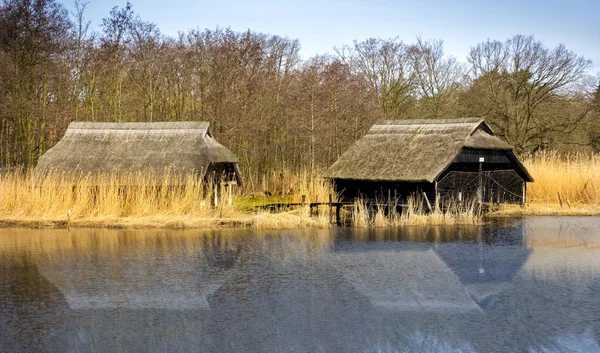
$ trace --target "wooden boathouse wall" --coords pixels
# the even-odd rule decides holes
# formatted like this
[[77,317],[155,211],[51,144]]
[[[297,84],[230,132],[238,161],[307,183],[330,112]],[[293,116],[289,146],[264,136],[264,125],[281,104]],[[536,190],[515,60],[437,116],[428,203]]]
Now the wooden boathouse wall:
[[[361,198],[370,201],[385,201],[389,199],[402,203],[406,203],[408,198],[413,195],[426,195],[431,202],[435,202],[440,195],[437,189],[437,182],[452,172],[462,172],[473,173],[499,171],[513,171],[521,177],[522,190],[519,194],[524,196],[526,175],[515,162],[516,158],[512,152],[513,151],[464,148],[454,160],[439,176],[434,182],[412,182],[367,180],[335,179],[334,183],[336,192],[341,195],[341,200],[347,202],[357,198]],[[463,193],[461,199],[467,199],[468,193],[462,190],[456,190],[454,197],[458,198],[458,192]],[[483,200],[493,201],[493,195],[484,192]],[[499,185],[500,188],[504,187],[508,189],[509,185]],[[481,157],[484,161],[480,164]]]

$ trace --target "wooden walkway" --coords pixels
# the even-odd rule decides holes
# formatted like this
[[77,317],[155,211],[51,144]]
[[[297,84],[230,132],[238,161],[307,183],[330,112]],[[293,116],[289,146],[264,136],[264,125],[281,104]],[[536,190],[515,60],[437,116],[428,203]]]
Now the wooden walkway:
[[[291,208],[304,207],[309,206],[311,217],[315,208],[318,215],[319,207],[324,206],[329,208],[329,219],[330,223],[334,224],[334,211],[335,213],[335,223],[339,225],[342,223],[341,214],[341,208],[348,206],[352,207],[355,203],[351,201],[341,202],[332,202],[332,195],[329,195],[329,201],[323,202],[311,202],[289,203],[272,203],[255,206],[255,209],[259,209],[272,211],[283,210]],[[402,209],[408,206],[405,204],[398,204],[391,202],[378,202],[366,201],[365,206],[369,209],[383,209],[385,213],[389,213],[393,207],[395,212],[401,212]],[[304,194],[302,199],[305,199]]]

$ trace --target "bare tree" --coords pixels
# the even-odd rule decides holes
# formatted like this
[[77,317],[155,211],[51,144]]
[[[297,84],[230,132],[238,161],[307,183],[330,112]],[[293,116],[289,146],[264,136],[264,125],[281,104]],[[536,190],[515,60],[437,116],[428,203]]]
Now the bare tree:
[[416,87],[416,94],[418,101],[417,117],[422,118],[448,118],[455,117],[457,113],[457,99],[456,94],[459,89],[463,87],[465,74],[463,66],[452,57],[445,57],[443,49],[443,41],[438,40],[425,41],[418,37],[416,44],[412,45],[408,48],[408,53],[411,59],[412,70]]
[[378,100],[383,114],[387,118],[402,118],[415,105],[414,88],[414,78],[411,71],[410,58],[407,52],[407,46],[396,38],[386,40],[371,38],[361,42],[355,42],[352,47],[346,46],[337,52],[341,59],[350,64],[354,71],[367,82]]
[[127,82],[132,85],[133,94],[131,98],[141,100],[140,104],[132,103],[136,106],[139,106],[144,109],[136,115],[141,115],[143,120],[148,121],[152,121],[156,119],[155,114],[157,97],[164,67],[164,62],[161,58],[163,51],[166,46],[161,40],[161,36],[160,32],[155,24],[143,21],[137,15],[131,22],[129,29],[131,38],[128,48],[128,55],[130,64],[127,69],[128,77]]
[[[454,117],[474,115],[486,118],[499,134],[521,151],[554,147],[581,149],[600,148],[599,92],[598,82],[585,79],[589,62],[560,45],[551,51],[531,37],[517,36],[505,42],[488,41],[473,48],[469,57],[469,76],[455,59],[444,54],[442,40],[418,40],[409,46],[396,39],[369,39],[337,50],[337,55],[325,55],[302,60],[299,55],[300,44],[297,40],[249,31],[237,32],[230,29],[191,30],[173,39],[162,35],[156,25],[142,20],[127,2],[124,8],[115,7],[102,22],[102,32],[94,34],[84,16],[87,2],[76,0],[71,23],[65,10],[53,0],[4,0],[0,8],[0,163],[32,166],[38,156],[58,140],[71,120],[117,121],[208,120],[218,138],[238,155],[250,185],[259,185],[263,175],[284,176],[288,171],[309,170],[314,172],[329,165],[379,119]],[[286,192],[282,182],[275,191]]]
[[550,50],[532,36],[517,35],[502,43],[489,40],[472,48],[469,57],[472,75],[472,83],[466,101],[467,111],[486,118],[490,121],[498,134],[503,137],[519,151],[529,151],[547,147],[552,144],[552,138],[566,136],[576,129],[578,124],[588,116],[589,107],[574,109],[580,107],[577,86],[584,77],[590,61],[566,49],[564,44]]
[[3,106],[4,116],[2,125],[14,132],[9,143],[12,155],[11,162],[31,166],[35,161],[48,147],[48,132],[49,122],[48,109],[49,99],[53,94],[51,80],[54,76],[53,66],[57,63],[55,59],[65,48],[71,24],[65,9],[53,0],[11,0],[3,2],[0,8],[0,50],[10,70],[2,79],[2,85],[7,92]]
[[126,46],[131,42],[130,31],[135,17],[131,3],[127,2],[126,6],[121,9],[114,7],[110,12],[110,16],[102,20],[103,35],[100,39],[100,51],[98,60],[103,63],[99,66],[102,68],[101,77],[107,87],[105,94],[108,98],[107,107],[105,108],[108,113],[107,120],[116,121],[121,121],[123,117],[123,110],[126,105],[123,104],[123,84],[127,75],[126,70],[127,66],[126,59]]
[[65,61],[70,63],[72,75],[72,81],[73,87],[72,91],[73,113],[74,120],[78,120],[80,107],[85,95],[82,89],[84,76],[90,62],[94,40],[93,36],[90,32],[91,21],[85,19],[85,12],[89,3],[76,0],[74,2],[75,11],[71,13],[74,20],[73,32],[74,44],[71,48]]

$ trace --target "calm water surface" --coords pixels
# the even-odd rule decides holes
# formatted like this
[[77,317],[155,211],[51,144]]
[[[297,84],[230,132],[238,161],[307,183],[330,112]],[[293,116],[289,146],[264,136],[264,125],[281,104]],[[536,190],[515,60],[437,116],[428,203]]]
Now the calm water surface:
[[403,229],[266,231],[236,230],[217,231],[93,230],[87,229],[53,230],[0,229],[0,352],[467,352],[600,352],[600,218],[570,218],[530,217],[481,227],[459,228],[416,227]]

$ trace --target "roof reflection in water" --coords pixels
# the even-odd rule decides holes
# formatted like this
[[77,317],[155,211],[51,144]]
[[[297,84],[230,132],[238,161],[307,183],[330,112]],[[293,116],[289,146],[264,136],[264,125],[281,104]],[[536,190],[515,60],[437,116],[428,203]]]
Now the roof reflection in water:
[[[372,229],[352,234],[353,242],[338,243],[334,250],[333,263],[356,288],[360,292],[370,298],[373,304],[404,310],[469,310],[478,309],[491,296],[502,292],[526,262],[532,250],[523,246],[524,227],[521,225],[497,234],[481,227],[409,227],[399,232],[387,229]],[[398,241],[410,238],[410,242]],[[403,235],[401,239],[396,238],[399,234]]]
[[225,282],[235,268],[240,248],[221,239],[209,236],[199,237],[188,234],[177,237],[170,236],[165,232],[150,232],[140,237],[134,232],[84,231],[85,235],[77,234],[64,235],[58,243],[57,248],[38,257],[37,265],[39,272],[62,292],[72,310],[101,309],[168,309],[183,310],[208,308],[208,298]]
[[212,267],[210,262],[201,256],[190,258],[175,252],[162,257],[141,261],[137,255],[114,263],[111,258],[97,258],[92,261],[77,259],[67,260],[63,258],[58,262],[48,261],[38,262],[38,269],[43,276],[59,288],[64,295],[71,309],[75,310],[90,309],[144,309],[148,308],[185,310],[192,309],[208,309],[207,297],[211,295],[225,282],[233,268],[225,269]]
[[[0,329],[10,334],[0,335],[0,351],[15,352],[5,347],[32,347],[31,351],[44,351],[40,347],[57,347],[45,351],[79,351],[144,352],[177,351],[232,352],[578,352],[598,351],[600,292],[600,220],[570,218],[553,221],[533,217],[495,227],[448,228],[295,230],[282,232],[220,231],[212,233],[171,231],[84,231],[80,233],[33,231],[0,238],[0,271],[7,269],[0,278]],[[34,268],[27,270],[16,260],[7,260],[20,249],[29,252],[13,257],[29,259]],[[32,288],[24,293],[17,289],[25,282]],[[12,278],[19,278],[15,285],[9,284]],[[96,299],[110,296],[108,302]]]
[[408,243],[395,250],[370,251],[368,246],[348,252],[336,252],[330,259],[331,263],[358,292],[367,297],[371,304],[388,310],[437,311],[480,311],[479,305],[473,301],[465,287],[454,273],[432,249],[422,249],[417,245]]

